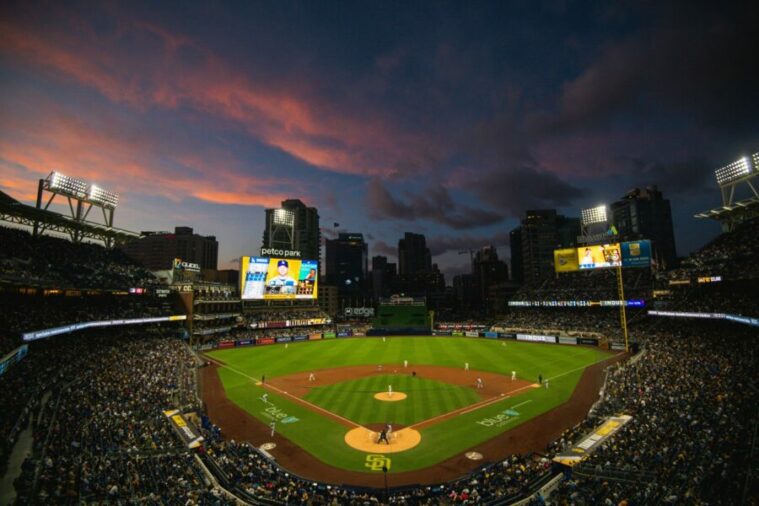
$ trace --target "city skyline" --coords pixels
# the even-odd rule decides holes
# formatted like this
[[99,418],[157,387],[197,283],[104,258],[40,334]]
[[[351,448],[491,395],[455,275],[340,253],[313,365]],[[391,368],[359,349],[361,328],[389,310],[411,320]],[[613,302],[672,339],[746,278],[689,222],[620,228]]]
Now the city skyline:
[[693,214],[721,204],[713,170],[759,150],[758,102],[755,98],[756,66],[746,41],[756,41],[756,6],[672,3],[666,6],[586,4],[583,8],[551,1],[535,3],[481,4],[328,3],[184,5],[138,3],[121,5],[6,3],[0,23],[0,190],[26,203],[34,202],[36,182],[55,169],[121,194],[115,225],[132,230],[169,230],[185,225],[219,240],[219,268],[235,268],[236,258],[258,252],[265,225],[264,209],[278,207],[282,200],[297,199],[319,210],[323,238],[332,238],[338,230],[364,233],[371,257],[381,254],[397,260],[397,241],[407,232],[422,233],[450,285],[453,275],[469,269],[469,259],[457,251],[491,244],[506,249],[510,232],[527,209],[554,209],[568,216],[579,216],[580,209],[617,200],[632,187],[656,184],[671,202],[679,255],[687,254],[719,232],[717,224],[693,218]]

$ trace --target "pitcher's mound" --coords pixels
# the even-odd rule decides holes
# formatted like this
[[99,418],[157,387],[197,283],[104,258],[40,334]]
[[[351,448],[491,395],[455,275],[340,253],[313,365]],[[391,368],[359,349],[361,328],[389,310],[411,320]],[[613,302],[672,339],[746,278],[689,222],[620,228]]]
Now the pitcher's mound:
[[379,437],[379,433],[364,427],[358,427],[349,431],[345,435],[345,443],[355,449],[369,453],[396,453],[411,449],[418,445],[421,440],[421,435],[417,430],[409,428],[405,428],[392,432],[389,437],[390,444],[382,443],[377,443]]
[[374,395],[375,399],[383,401],[394,402],[403,400],[407,398],[407,394],[400,392],[393,392],[390,394],[387,392],[381,392]]

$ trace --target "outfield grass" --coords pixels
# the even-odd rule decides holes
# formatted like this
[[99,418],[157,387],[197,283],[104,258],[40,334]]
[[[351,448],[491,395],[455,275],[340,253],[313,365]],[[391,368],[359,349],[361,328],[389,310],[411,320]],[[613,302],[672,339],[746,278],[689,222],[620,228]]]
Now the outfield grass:
[[[390,423],[408,426],[480,401],[479,397],[474,389],[411,376],[407,374],[397,375],[390,374],[365,377],[357,380],[346,381],[325,387],[314,388],[304,399],[361,425],[376,423]],[[394,392],[402,392],[408,395],[407,400],[396,402],[388,402],[375,399],[374,394],[388,389],[391,384]]]
[[[536,381],[539,374],[550,380],[550,389],[529,389],[524,393],[422,429],[422,442],[412,450],[392,455],[391,473],[427,467],[464,451],[559,405],[570,397],[584,368],[608,357],[608,353],[595,348],[525,343],[484,339],[433,337],[392,337],[383,342],[382,338],[358,338],[316,341],[256,347],[248,347],[213,351],[208,355],[225,363],[219,374],[229,398],[252,415],[267,423],[273,419],[298,419],[290,423],[278,423],[276,430],[327,464],[346,469],[370,472],[364,465],[366,454],[348,447],[344,442],[345,427],[289,398],[269,391],[269,405],[259,400],[264,390],[255,384],[265,374],[267,378],[353,365],[400,364],[407,359],[410,364],[437,365],[461,368],[466,361],[474,369],[510,375],[514,369],[519,378]],[[422,402],[377,403],[377,409],[393,409],[394,413],[372,413],[373,407],[352,408],[353,404],[365,401],[366,393],[358,397],[347,394],[356,390],[385,391],[388,383],[373,385],[360,383],[382,377],[381,375],[315,389],[308,397],[309,401],[361,424],[387,421],[386,415],[396,417],[395,422],[405,424],[401,419],[418,421],[432,416],[420,415],[425,410],[452,409],[438,407],[448,402],[450,407],[466,401],[469,391],[477,398],[473,389],[441,384],[439,396],[433,395]],[[443,400],[453,389],[461,389],[453,400]],[[505,409],[515,409],[517,416],[504,416]]]

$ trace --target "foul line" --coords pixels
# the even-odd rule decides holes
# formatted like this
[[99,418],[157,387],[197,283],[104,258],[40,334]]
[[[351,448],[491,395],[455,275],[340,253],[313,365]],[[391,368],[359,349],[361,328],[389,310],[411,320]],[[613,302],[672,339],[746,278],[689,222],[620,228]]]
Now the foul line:
[[[502,397],[498,396],[482,401],[473,405],[466,406],[457,410],[442,414],[410,426],[412,428],[426,425],[430,422],[446,417],[453,416],[459,414],[466,414],[480,409],[504,400],[511,398],[512,394],[530,388],[534,388],[534,384],[530,384],[511,391]],[[579,367],[552,377],[545,380],[553,380],[570,374],[579,370],[583,370],[610,359],[611,357],[588,365]],[[513,407],[520,406],[530,401],[526,402]],[[614,356],[620,355],[616,353]]]
[[[351,427],[359,428],[363,426],[339,415],[307,401],[294,395],[284,391],[270,384],[263,383],[261,386],[275,391],[280,394],[289,397],[294,400],[311,408],[348,423]],[[206,357],[211,361],[242,376],[247,378],[254,382],[258,382],[258,380],[249,375],[230,366],[217,361],[214,358]]]

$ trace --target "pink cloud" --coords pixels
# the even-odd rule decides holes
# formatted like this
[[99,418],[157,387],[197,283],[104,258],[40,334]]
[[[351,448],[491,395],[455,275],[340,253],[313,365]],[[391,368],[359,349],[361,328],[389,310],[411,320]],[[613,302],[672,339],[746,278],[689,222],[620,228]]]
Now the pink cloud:
[[[342,111],[298,88],[298,84],[287,89],[252,80],[219,57],[189,38],[145,22],[125,22],[113,33],[102,35],[95,32],[82,19],[70,19],[58,28],[17,25],[7,19],[0,22],[0,52],[17,65],[44,72],[58,79],[95,89],[110,100],[143,110],[155,107],[170,109],[189,106],[201,112],[235,122],[256,138],[314,166],[341,173],[378,175],[394,173],[423,146],[431,145],[424,135],[408,133],[369,111]],[[132,45],[137,41],[151,50],[134,51],[124,45],[127,38]],[[184,62],[182,51],[193,53],[193,64]]]

